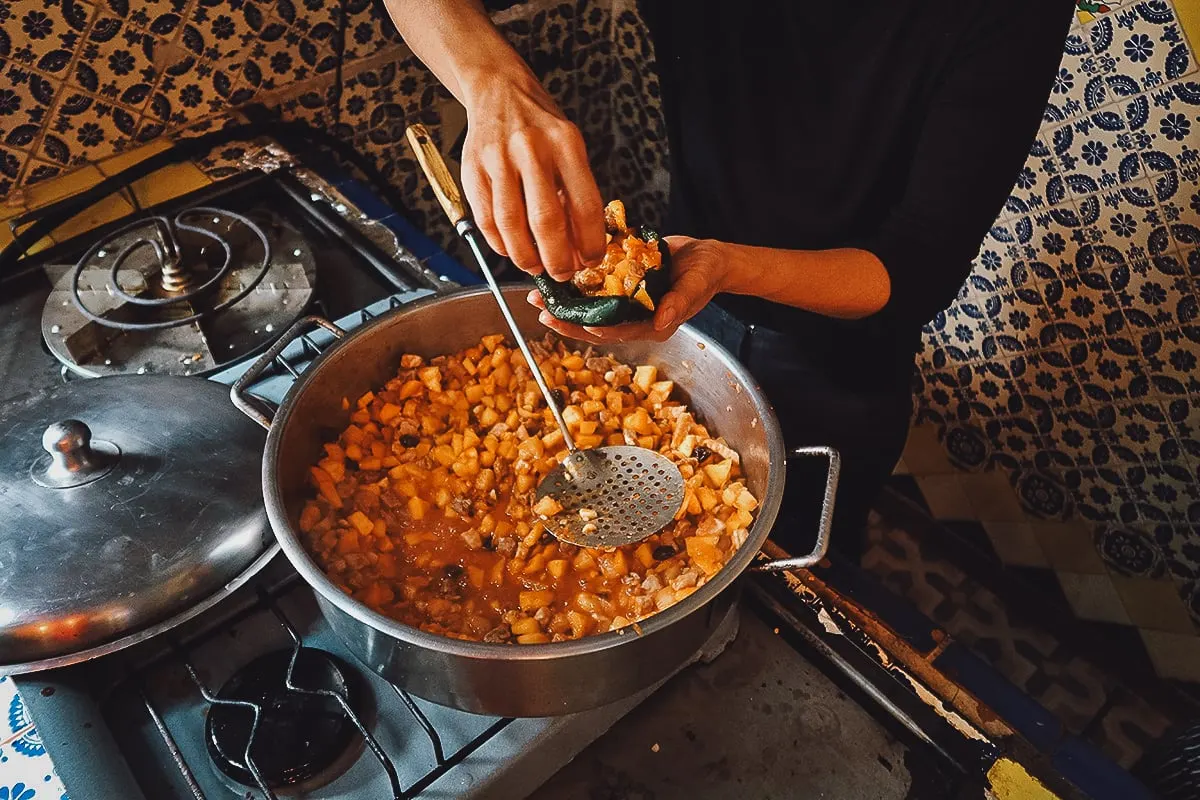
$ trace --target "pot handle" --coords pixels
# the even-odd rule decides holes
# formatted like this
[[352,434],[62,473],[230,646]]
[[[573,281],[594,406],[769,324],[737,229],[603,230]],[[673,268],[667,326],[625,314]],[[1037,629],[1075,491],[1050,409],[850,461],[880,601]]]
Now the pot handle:
[[824,446],[816,447],[798,447],[793,449],[790,455],[797,457],[810,457],[815,456],[827,458],[829,462],[825,489],[822,501],[817,539],[812,551],[807,555],[769,561],[755,566],[753,570],[764,572],[776,572],[807,568],[816,564],[824,558],[828,549],[833,516],[835,498],[841,463],[840,454],[832,448]]
[[249,386],[257,381],[272,363],[279,362],[295,377],[299,377],[297,371],[282,357],[283,351],[298,339],[303,339],[304,344],[313,351],[313,355],[318,355],[323,351],[308,337],[307,328],[321,327],[337,339],[344,337],[347,332],[321,316],[309,315],[298,320],[269,347],[230,387],[230,397],[233,404],[243,413],[266,429],[270,430],[273,414],[264,410],[266,402],[250,394],[247,390]]

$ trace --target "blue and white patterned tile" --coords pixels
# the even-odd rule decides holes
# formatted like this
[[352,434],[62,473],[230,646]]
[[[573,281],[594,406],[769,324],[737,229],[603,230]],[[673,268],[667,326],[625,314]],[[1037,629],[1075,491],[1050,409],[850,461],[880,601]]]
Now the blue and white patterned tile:
[[[1160,400],[1149,400],[1116,406],[1118,420],[1113,430],[1118,437],[1110,448],[1115,463],[1132,463],[1136,459],[1145,464],[1169,465],[1182,460],[1176,431],[1170,420],[1166,407]],[[1172,480],[1189,482],[1190,475],[1185,462],[1176,470],[1170,466],[1167,472],[1172,474]]]
[[5,742],[0,747],[0,800],[68,800],[65,790],[26,709],[11,680],[0,676],[0,742]]
[[1140,150],[1127,125],[1113,109],[1104,109],[1056,128],[1050,134],[1051,145],[1066,188],[1076,199],[1133,181],[1143,176],[1143,169],[1137,155]]
[[1153,206],[1146,208],[1130,201],[1131,192],[1123,193],[1117,189],[1096,195],[1088,201],[1094,201],[1095,227],[1100,230],[1102,243],[1117,250],[1124,260],[1146,256],[1143,242],[1160,217]]
[[1101,19],[1092,28],[1089,43],[1093,52],[1113,57],[1113,72],[1134,79],[1144,92],[1191,73],[1196,68],[1171,5],[1163,0],[1148,0],[1121,9]]
[[1105,563],[1113,573],[1126,577],[1153,579],[1166,575],[1167,565],[1153,527],[1146,529],[1125,524],[1095,526],[1093,533],[1093,540],[1097,551]]
[[1115,65],[1109,60],[1096,58],[1093,54],[1090,43],[1085,31],[1072,31],[1064,42],[1064,55],[1053,80],[1049,103],[1055,106],[1067,118],[1094,111],[1104,105],[1107,99],[1107,91],[1104,77]]
[[1200,370],[1195,369],[1200,362],[1200,328],[1193,326],[1181,326],[1144,335],[1138,343],[1142,352],[1142,361],[1149,376],[1151,388],[1157,397],[1169,400],[1193,394],[1200,394]]
[[1162,525],[1155,528],[1155,539],[1165,559],[1167,571],[1178,581],[1200,581],[1200,525],[1188,523],[1169,525]]
[[1074,496],[1068,487],[1061,471],[1023,468],[1015,473],[1013,482],[1021,506],[1029,516],[1038,519],[1060,521],[1072,518],[1075,508]]
[[[1200,228],[1200,163],[1183,168],[1174,174],[1174,181],[1167,177],[1163,197],[1158,201],[1163,221],[1170,224],[1181,223]],[[1167,195],[1165,189],[1173,187],[1174,191]]]
[[[998,219],[1000,222],[1042,211],[1050,206],[1049,183],[1058,173],[1058,167],[1051,148],[1048,143],[1039,137],[1031,147],[1030,154],[1017,176],[1010,194]],[[1060,203],[1066,200],[1065,196],[1055,198]]]
[[[1151,147],[1142,151],[1142,157],[1148,171],[1152,173],[1170,172],[1183,167],[1200,163],[1200,156],[1197,152],[1196,144],[1200,139],[1200,97],[1192,97],[1186,93],[1177,93],[1172,85],[1149,93],[1150,105],[1147,128],[1151,138]],[[1180,96],[1189,98],[1192,102],[1184,102]]]
[[1169,254],[1152,261],[1146,258],[1128,262],[1126,280],[1117,294],[1127,319],[1133,317],[1142,323],[1144,315],[1149,316],[1157,327],[1167,328],[1195,321],[1200,310],[1193,281],[1185,272],[1185,263],[1175,254]]

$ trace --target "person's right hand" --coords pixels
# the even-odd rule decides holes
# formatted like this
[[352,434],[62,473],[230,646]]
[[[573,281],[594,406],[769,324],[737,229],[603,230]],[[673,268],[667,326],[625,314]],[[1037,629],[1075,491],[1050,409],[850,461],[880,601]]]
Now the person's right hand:
[[469,123],[462,158],[462,184],[476,223],[491,247],[529,274],[539,274],[544,268],[554,280],[567,280],[582,266],[594,266],[601,261],[606,243],[601,196],[591,172],[583,139],[577,128],[566,119],[537,79],[531,75],[497,75],[472,88],[464,99]]

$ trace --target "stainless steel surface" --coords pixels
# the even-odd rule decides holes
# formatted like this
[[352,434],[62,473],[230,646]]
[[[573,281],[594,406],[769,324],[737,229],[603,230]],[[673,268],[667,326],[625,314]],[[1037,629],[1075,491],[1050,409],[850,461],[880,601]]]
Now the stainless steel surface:
[[73,268],[47,268],[56,281],[43,309],[41,328],[48,349],[70,370],[87,378],[132,373],[149,374],[204,375],[229,362],[256,352],[303,313],[313,296],[317,269],[309,243],[290,223],[270,212],[253,212],[248,216],[224,209],[197,206],[173,215],[139,219],[91,246]]
[[[573,641],[523,647],[455,640],[414,629],[376,613],[339,590],[306,553],[297,530],[300,512],[311,493],[306,476],[329,432],[345,426],[342,398],[359,396],[391,379],[404,352],[430,357],[469,347],[504,324],[500,309],[482,286],[411,304],[379,317],[336,342],[299,377],[273,418],[263,459],[263,488],[268,515],[284,552],[303,578],[316,590],[322,611],[349,649],[365,664],[399,686],[429,700],[468,711],[515,716],[557,715],[599,706],[633,694],[669,674],[702,643],[737,595],[736,578],[747,568],[770,531],[783,494],[785,450],[774,412],[745,369],[708,337],[685,325],[666,343],[629,342],[611,348],[614,355],[627,363],[652,364],[670,376],[693,410],[739,451],[748,488],[762,501],[747,541],[718,575],[680,603],[640,623],[640,634],[630,628]],[[529,288],[517,285],[503,290],[514,303],[514,316],[525,331],[538,331],[537,310],[520,301]]]
[[[275,549],[257,485],[247,478],[257,470],[263,446],[263,432],[228,406],[224,387],[207,381],[161,376],[122,376],[67,384],[22,396],[0,408],[0,493],[5,499],[6,520],[0,534],[0,674],[36,671],[85,660],[125,647],[181,622],[221,599],[265,564]],[[87,477],[92,479],[63,489],[47,484],[47,475],[55,482]],[[107,443],[109,463],[97,465],[100,442]]]
[[677,466],[665,456],[648,449],[628,446],[596,448],[585,456],[579,451],[550,388],[540,370],[533,367],[536,362],[477,241],[473,224],[465,218],[455,226],[469,246],[512,334],[558,426],[568,450],[567,458],[542,481],[537,490],[538,497],[552,496],[562,507],[562,512],[546,527],[554,536],[571,543],[588,547],[610,547],[636,543],[658,532],[674,518],[684,500],[684,480]]
[[578,451],[549,473],[537,487],[536,498],[551,496],[561,504],[563,510],[546,521],[546,529],[561,540],[587,547],[613,547],[636,543],[661,530],[673,521],[681,505],[684,491],[684,479],[675,464],[655,451],[635,446],[611,446],[589,450]]
[[49,425],[41,439],[42,448],[48,455],[39,459],[31,466],[30,475],[33,481],[42,487],[64,489],[83,485],[103,477],[115,467],[120,457],[120,450],[115,444],[101,440],[93,440],[90,429],[83,423],[77,420],[66,420]]
[[823,495],[816,540],[813,549],[806,555],[769,561],[756,567],[757,571],[774,572],[801,569],[813,566],[824,558],[828,550],[835,502],[835,498],[841,463],[839,453],[830,447],[799,447],[791,450],[790,455],[798,458],[809,457],[823,457],[829,460],[826,483]]
[[247,392],[247,388],[257,382],[265,370],[269,368],[292,343],[305,336],[306,329],[313,327],[322,327],[337,339],[346,336],[344,331],[332,322],[316,316],[308,316],[297,321],[258,359],[247,368],[232,384],[229,391],[230,399],[237,408],[265,429],[269,430],[271,426],[271,419],[260,406],[261,402]]

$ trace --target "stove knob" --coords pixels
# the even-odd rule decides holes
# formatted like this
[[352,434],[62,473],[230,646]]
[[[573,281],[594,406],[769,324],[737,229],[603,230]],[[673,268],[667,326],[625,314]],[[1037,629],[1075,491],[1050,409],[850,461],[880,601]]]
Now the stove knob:
[[115,445],[107,442],[93,442],[91,431],[86,424],[78,420],[69,419],[49,425],[42,437],[42,447],[50,456],[48,464],[44,456],[34,467],[31,475],[38,484],[53,488],[68,488],[93,481],[110,471],[115,465],[119,452]]

